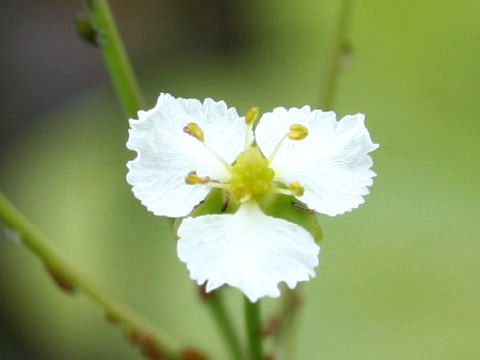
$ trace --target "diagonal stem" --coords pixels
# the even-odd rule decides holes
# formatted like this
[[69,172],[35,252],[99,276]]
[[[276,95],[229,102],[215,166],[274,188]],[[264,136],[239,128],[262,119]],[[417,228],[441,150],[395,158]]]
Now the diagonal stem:
[[137,116],[137,111],[145,106],[127,53],[117,28],[109,5],[107,0],[85,0],[84,2],[90,18],[91,24],[96,33],[96,43],[100,48],[112,81],[127,116],[133,118]]
[[230,352],[232,360],[240,360],[244,359],[243,354],[238,335],[236,331],[231,318],[221,296],[221,290],[216,290],[211,293],[206,295],[206,303],[214,319],[216,324],[219,329]]
[[59,253],[48,244],[44,237],[7,199],[0,191],[0,217],[7,226],[19,233],[22,241],[36,256],[43,260],[49,271],[57,282],[64,290],[71,291],[76,288],[80,289],[95,302],[103,308],[108,317],[122,323],[132,336],[141,337],[149,341],[148,345],[150,350],[154,348],[172,359],[180,359],[182,349],[180,344],[163,331],[155,327],[141,316],[125,305],[119,302],[88,280],[68,263]]

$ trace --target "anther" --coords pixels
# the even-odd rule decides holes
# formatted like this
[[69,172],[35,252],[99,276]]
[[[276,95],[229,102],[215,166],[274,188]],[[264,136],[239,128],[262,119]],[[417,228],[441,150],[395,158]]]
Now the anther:
[[247,125],[251,125],[255,123],[257,121],[259,114],[259,108],[257,107],[253,107],[246,113],[245,117],[245,121]]
[[289,130],[290,130],[287,135],[291,140],[301,140],[305,138],[308,134],[308,130],[305,126],[298,124],[295,124],[291,125]]
[[304,187],[297,181],[293,181],[295,182],[291,182],[288,187],[294,196],[302,196],[304,193]]
[[188,123],[183,129],[184,132],[196,138],[200,141],[203,142],[204,140],[204,134],[202,130],[199,126],[198,124],[191,122],[192,123]]
[[206,184],[210,182],[212,180],[208,177],[202,178],[197,175],[196,171],[190,171],[185,178],[186,185],[187,184],[191,185],[200,184]]

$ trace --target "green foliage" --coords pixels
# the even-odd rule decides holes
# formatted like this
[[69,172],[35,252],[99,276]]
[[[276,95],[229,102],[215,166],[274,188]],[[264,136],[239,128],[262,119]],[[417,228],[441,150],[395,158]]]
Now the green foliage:
[[275,217],[282,218],[286,220],[297,224],[309,231],[317,242],[320,242],[323,236],[316,214],[293,196],[289,196],[273,194],[268,194],[259,198],[259,202],[262,209],[266,214]]

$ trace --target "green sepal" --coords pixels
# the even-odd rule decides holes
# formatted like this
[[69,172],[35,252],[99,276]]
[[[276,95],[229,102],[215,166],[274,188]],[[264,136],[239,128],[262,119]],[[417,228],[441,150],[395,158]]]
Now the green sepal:
[[212,189],[203,202],[196,206],[189,216],[195,217],[208,214],[212,214],[233,213],[237,210],[239,205],[237,200],[235,200],[233,196],[229,196],[227,192],[221,189]]
[[[188,216],[191,217],[195,217],[209,214],[213,214],[234,213],[238,209],[239,205],[238,201],[232,196],[229,196],[225,190],[219,189],[213,189],[207,196],[204,201],[197,205],[193,210]],[[174,231],[176,232],[181,223],[184,218],[177,218],[174,223],[173,226]]]
[[257,198],[259,204],[264,213],[270,216],[281,218],[293,223],[295,223],[301,226],[311,233],[317,243],[323,238],[321,227],[318,222],[317,214],[311,210],[304,204],[292,196],[273,194],[267,194]]

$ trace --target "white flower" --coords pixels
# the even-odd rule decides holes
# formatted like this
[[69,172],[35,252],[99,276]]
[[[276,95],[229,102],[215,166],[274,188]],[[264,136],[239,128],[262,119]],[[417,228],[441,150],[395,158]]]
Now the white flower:
[[147,112],[140,111],[138,120],[130,120],[128,148],[137,152],[138,156],[127,164],[129,171],[126,180],[132,185],[135,196],[155,215],[174,217],[186,216],[205,198],[212,188],[222,188],[242,204],[234,214],[214,214],[185,218],[178,230],[178,257],[187,264],[192,279],[210,291],[226,284],[239,288],[253,302],[264,296],[276,297],[280,295],[278,284],[283,281],[292,289],[300,281],[305,281],[314,276],[320,249],[309,232],[300,226],[285,220],[265,215],[256,202],[258,197],[268,193],[294,195],[311,209],[331,216],[338,215],[357,207],[362,203],[375,174],[371,169],[372,160],[368,153],[376,149],[364,124],[364,115],[356,114],[337,121],[335,113],[312,110],[308,107],[287,109],[279,107],[263,115],[253,132],[258,109],[253,109],[244,117],[240,117],[234,108],[227,108],[225,102],[207,99],[202,103],[195,99],[175,98],[168,94],[161,94],[155,107]]

